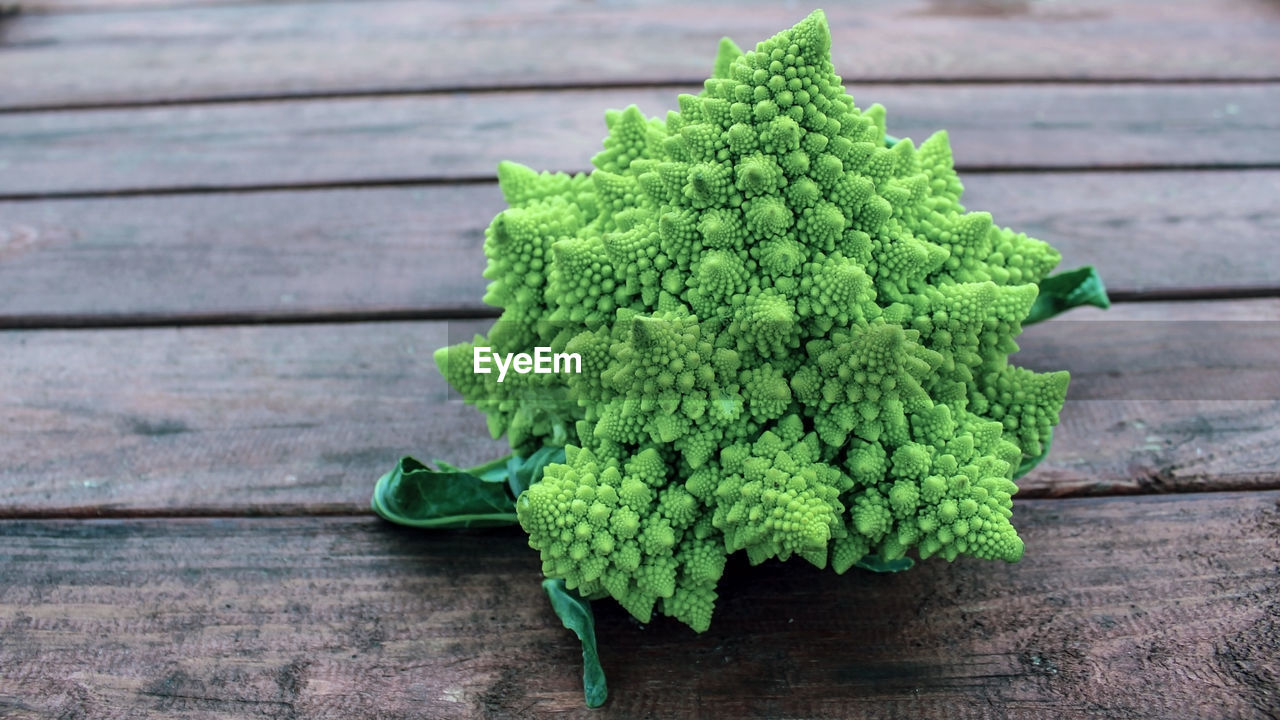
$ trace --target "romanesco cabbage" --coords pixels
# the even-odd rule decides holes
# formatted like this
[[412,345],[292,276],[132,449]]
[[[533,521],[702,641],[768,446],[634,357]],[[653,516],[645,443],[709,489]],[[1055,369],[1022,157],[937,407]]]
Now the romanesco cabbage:
[[[701,631],[709,626],[727,554],[744,551],[752,563],[795,556],[842,573],[861,560],[894,561],[908,553],[1018,561],[1024,548],[1010,521],[1014,471],[1024,459],[1041,455],[1065,398],[1067,372],[1035,373],[1007,362],[1041,281],[1060,259],[1051,246],[995,224],[988,213],[966,211],[945,131],[921,143],[886,141],[884,108],[857,109],[831,65],[829,29],[821,11],[745,53],[725,39],[701,94],[679,96],[679,111],[648,119],[634,106],[605,114],[609,134],[590,174],[539,173],[511,162],[499,166],[500,186],[510,207],[495,218],[485,235],[487,302],[504,309],[489,336],[438,350],[436,360],[450,383],[520,452],[563,445],[567,456],[517,499],[518,519],[542,558],[544,573],[588,598],[612,597],[643,622],[656,610]],[[530,352],[535,345],[580,354],[580,374],[509,374],[502,383],[473,372],[472,348],[483,345],[503,353]]]

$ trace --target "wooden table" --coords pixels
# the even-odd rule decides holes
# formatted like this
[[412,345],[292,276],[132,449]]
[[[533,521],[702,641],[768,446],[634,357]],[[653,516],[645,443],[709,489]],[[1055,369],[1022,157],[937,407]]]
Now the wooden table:
[[602,716],[1270,718],[1280,710],[1280,138],[1280,8],[1264,0],[867,3],[829,8],[837,66],[861,106],[883,102],[894,134],[918,138],[949,128],[971,206],[1062,248],[1065,266],[1096,263],[1119,302],[1106,314],[1084,309],[1026,332],[1022,364],[1073,371],[1071,394],[1051,457],[1024,482],[1014,517],[1028,548],[1021,564],[930,561],[903,575],[831,574],[798,565],[730,566],[714,627],[700,636],[667,620],[642,628],[611,603],[596,603],[611,700],[601,712],[582,709],[579,648],[539,593],[539,562],[518,531],[424,533],[387,526],[366,509],[374,479],[407,451],[469,464],[503,453],[476,412],[448,399],[428,354],[473,318],[484,318],[481,231],[503,203],[492,179],[502,158],[545,169],[583,170],[603,134],[602,109],[634,103],[660,114],[704,77],[722,33],[748,45],[802,18],[809,6],[749,1],[715,7],[683,2],[293,2],[262,0],[27,0],[0,21],[0,652],[0,718]]

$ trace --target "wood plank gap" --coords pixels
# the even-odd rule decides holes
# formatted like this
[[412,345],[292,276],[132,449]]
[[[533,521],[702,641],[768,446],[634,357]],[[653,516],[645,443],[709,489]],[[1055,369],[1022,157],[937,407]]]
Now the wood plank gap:
[[[287,183],[167,186],[123,188],[108,190],[89,190],[0,193],[0,202],[26,202],[50,200],[78,200],[104,198],[154,197],[213,194],[414,187],[491,184],[497,182],[494,175],[462,175],[449,177],[415,176],[394,178]],[[1221,163],[1138,163],[1112,166],[1096,165],[1045,165],[1041,166],[957,165],[957,171],[965,175],[1064,174],[1107,173],[1128,174],[1159,172],[1243,172],[1280,170],[1280,162],[1243,163],[1225,162]],[[550,172],[580,173],[584,170],[549,169]]]
[[[482,320],[498,318],[500,308],[478,305],[438,308],[397,308],[348,310],[235,312],[231,313],[180,313],[144,314],[0,315],[0,330],[90,330],[238,326],[249,325],[299,325],[377,323],[442,320]],[[1280,286],[1245,287],[1167,288],[1144,291],[1108,291],[1112,303],[1191,302],[1280,298]]]
[[[0,507],[0,522],[19,520],[146,519],[258,518],[313,517],[358,518],[373,515],[372,510],[348,503],[253,505],[241,507],[207,506],[140,508],[94,507],[41,508],[20,506],[12,507]],[[377,477],[373,477],[369,484],[370,495]]]
[[250,325],[294,325],[339,324],[443,320],[478,320],[496,318],[500,312],[498,308],[477,305],[452,308],[403,308],[290,312],[272,311],[261,312],[98,315],[83,314],[63,315],[34,315],[0,316],[0,330],[134,329],[172,327],[208,327]]
[[[30,520],[144,520],[246,518],[297,518],[301,517],[358,518],[373,516],[373,511],[360,503],[308,503],[254,504],[242,506],[122,507],[104,506],[74,506],[60,507],[0,506],[0,522]],[[1050,500],[1061,501],[1085,498],[1156,496],[1214,496],[1241,492],[1240,486],[1227,482],[1217,486],[1211,483],[1194,486],[1182,486],[1155,472],[1131,485],[1114,485],[1102,490],[1070,486],[1065,489],[1036,485],[1021,489],[1014,499],[1015,514],[1021,502],[1031,500]],[[1250,483],[1248,492],[1266,492],[1280,490],[1280,474]],[[380,468],[371,470],[368,488],[371,495]]]
[[[342,90],[231,94],[183,98],[159,98],[147,100],[96,101],[42,104],[34,103],[0,107],[0,115],[14,115],[49,112],[110,110],[262,103],[289,101],[318,101],[381,98],[426,97],[464,93],[479,95],[530,91],[553,92],[624,90],[640,90],[684,86],[696,89],[706,78],[672,78],[664,79],[641,79],[616,82],[562,82],[498,83],[482,86],[411,86],[365,90],[347,89]],[[1044,77],[1020,78],[970,76],[932,78],[920,76],[889,78],[846,79],[845,87],[922,86],[936,85],[945,86],[975,85],[982,86],[1098,86],[1121,85],[1166,86],[1195,85],[1228,86],[1233,85],[1271,85],[1280,83],[1280,75],[1272,77],[1195,77],[1152,78],[1139,76],[1112,78],[1076,78]]]
[[1113,303],[1174,301],[1179,302],[1250,299],[1280,297],[1280,286],[1241,286],[1231,287],[1176,288],[1132,291],[1109,291],[1108,294]]
[[264,184],[244,184],[217,186],[192,185],[184,186],[127,188],[111,190],[18,193],[0,194],[0,201],[76,200],[82,199],[215,194],[355,189],[491,184],[496,182],[495,175],[479,176],[437,177],[410,177],[367,180]]
[[1092,164],[1066,165],[993,165],[958,163],[955,169],[963,175],[988,174],[1034,174],[1057,173],[1071,174],[1094,173],[1120,173],[1175,172],[1240,172],[1274,170],[1280,169],[1280,163],[1272,162],[1258,162],[1174,163],[1130,163],[1111,165]]

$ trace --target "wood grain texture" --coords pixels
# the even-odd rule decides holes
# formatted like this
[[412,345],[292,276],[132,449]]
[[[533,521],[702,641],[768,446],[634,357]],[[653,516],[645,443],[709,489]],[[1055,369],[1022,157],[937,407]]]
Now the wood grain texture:
[[343,310],[372,312],[400,310],[492,312],[479,302],[484,290],[483,231],[505,204],[496,185],[481,185],[227,194],[0,203],[0,306],[10,322],[23,317],[87,316],[120,318],[142,315],[193,318],[231,314],[307,315]]
[[[1280,299],[1143,303],[1077,312],[1027,331],[1016,362],[1037,369],[1072,369],[1072,386],[1051,457],[1023,481],[1014,517],[1028,548],[1022,564],[928,561],[908,574],[835,576],[809,567],[731,563],[714,629],[700,636],[665,620],[642,628],[612,603],[597,603],[597,623],[613,699],[601,712],[582,708],[579,648],[538,592],[539,562],[519,531],[425,533],[394,528],[368,516],[372,482],[404,452],[469,464],[505,453],[474,410],[449,397],[429,353],[488,321],[389,321],[480,314],[483,227],[503,205],[491,176],[501,158],[553,169],[584,170],[603,133],[600,110],[633,102],[657,115],[706,75],[717,39],[727,32],[745,45],[798,21],[807,9],[759,0],[691,4],[660,0],[445,3],[242,0],[24,0],[23,13],[0,18],[0,329],[0,348],[0,718],[197,718],[626,717],[1275,717],[1280,700]],[[1069,0],[1054,3],[880,0],[831,10],[835,60],[860,104],[885,103],[894,134],[917,137],[948,127],[968,186],[967,204],[1063,249],[1064,266],[1096,263],[1113,291],[1135,298],[1279,295],[1280,171],[1280,8],[1258,0]],[[166,327],[59,330],[116,324]]]
[[[490,441],[481,415],[449,397],[430,359],[430,350],[485,328],[483,321],[76,331],[7,331],[0,339],[0,516],[132,514],[364,512],[375,479],[405,453],[471,465],[506,453],[504,441]],[[1055,320],[1040,327],[1024,342],[1023,363],[1039,369],[1072,369],[1069,399],[1050,459],[1022,481],[1022,497],[1278,487],[1280,467],[1274,452],[1280,429],[1280,369],[1273,350],[1280,342],[1280,300],[1119,305],[1096,328],[1081,328],[1086,321]],[[1206,323],[1179,313],[1206,305],[1227,322]],[[1218,358],[1212,365],[1199,364],[1210,351]]]
[[[82,319],[85,324],[171,318],[195,323],[221,317],[311,317],[340,312],[493,312],[478,302],[484,291],[483,230],[504,205],[495,185],[475,185],[0,202],[0,324],[36,326]],[[1111,290],[1126,293],[1228,293],[1243,287],[1280,289],[1280,257],[1273,249],[1280,229],[1280,171],[1236,172],[977,174],[966,176],[966,201],[971,208],[990,210],[998,221],[1049,241],[1063,252],[1063,268],[1096,264]]]
[[[165,9],[186,9],[203,6],[253,5],[294,2],[297,0],[22,0],[21,11],[25,14],[126,12],[130,11]],[[342,2],[346,0],[307,0],[313,4],[321,2]]]
[[796,562],[751,568],[731,562],[712,629],[700,636],[664,618],[641,629],[612,602],[596,602],[599,640],[611,690],[608,705],[593,713],[582,708],[580,652],[538,590],[539,562],[518,531],[428,533],[394,528],[372,519],[219,519],[104,521],[12,521],[0,523],[0,706],[10,718],[65,717],[124,718],[149,713],[272,718],[433,717],[621,717],[710,715],[739,717],[1266,718],[1279,705],[1280,659],[1280,492],[1025,502],[1014,515],[1028,548],[1020,564],[933,560],[896,576],[854,572],[842,577]]
[[[579,84],[696,83],[706,77],[720,36],[729,35],[747,48],[802,19],[806,10],[763,0],[720,0],[714,3],[642,2],[594,6],[563,0],[423,5],[403,0],[374,0],[358,3],[287,3],[146,9],[124,12],[19,15],[9,20],[0,42],[0,107],[21,108],[242,97]],[[1280,30],[1280,15],[1271,4],[1248,0],[1183,2],[1078,0],[1050,4],[879,1],[830,10],[835,68],[851,81],[963,79],[1274,79],[1280,77],[1280,52],[1273,40]]]
[[449,340],[446,323],[379,323],[363,325],[245,326],[220,328],[3,333],[0,338],[15,369],[0,379],[5,431],[0,439],[0,480],[7,508],[68,506],[67,498],[84,509],[265,512],[304,507],[310,512],[364,510],[375,479],[410,449],[468,462],[503,454],[505,445],[490,440],[482,417],[457,402],[451,404],[429,353]]
[[1280,486],[1280,465],[1276,462],[1273,441],[1248,437],[1254,432],[1272,433],[1280,406],[1280,361],[1274,360],[1280,337],[1280,300],[1260,300],[1243,302],[1146,303],[1117,305],[1104,313],[1089,307],[1028,329],[1018,340],[1023,349],[1013,357],[1015,363],[1037,370],[1069,369],[1073,377],[1052,454],[1021,483],[1029,494],[1055,496]]
[[[686,87],[544,92],[457,93],[425,96],[265,102],[106,110],[0,114],[0,156],[7,160],[0,178],[0,196],[262,187],[413,180],[422,181],[492,178],[500,160],[513,160],[541,170],[587,171],[606,134],[604,110],[636,104],[649,116],[666,116],[680,92],[698,90]],[[921,141],[941,128],[949,131],[959,169],[1280,166],[1280,86],[1260,84],[1217,85],[925,85],[853,87],[850,91],[863,107],[877,101],[888,108],[891,133]]]

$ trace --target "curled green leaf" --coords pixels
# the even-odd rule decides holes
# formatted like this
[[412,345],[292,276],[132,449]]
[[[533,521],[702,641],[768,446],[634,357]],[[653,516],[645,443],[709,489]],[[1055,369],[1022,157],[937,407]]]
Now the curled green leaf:
[[891,560],[884,559],[878,555],[868,554],[854,564],[855,567],[875,572],[885,573],[886,572],[898,572],[907,570],[914,566],[914,561],[909,557],[905,556]]
[[513,497],[517,498],[531,485],[541,480],[543,470],[548,464],[561,463],[565,462],[566,454],[564,447],[557,447],[545,446],[536,451],[526,459],[522,460],[518,457],[513,457],[512,461],[520,461],[508,464],[509,471],[507,479]]
[[458,470],[474,476],[486,482],[492,482],[499,483],[507,480],[509,473],[508,469],[512,462],[520,463],[519,456],[508,455],[468,469],[453,468],[445,463],[437,459],[435,463],[443,468]]
[[[381,477],[375,487],[371,503],[373,510],[382,517],[397,524],[425,528],[467,528],[511,525],[517,522],[514,501],[506,484],[488,480],[481,476],[441,463],[445,469],[434,469],[411,457],[405,457],[389,472]],[[505,458],[503,464],[505,480]]]
[[508,455],[471,468],[463,469],[440,460],[434,461],[437,468],[433,468],[411,457],[402,458],[393,470],[382,476],[376,484],[371,503],[372,509],[384,519],[407,526],[427,528],[468,528],[512,525],[517,523],[515,500],[527,487],[541,480],[545,465],[565,461],[564,447],[543,447],[527,458]]
[[553,609],[566,628],[573,631],[582,643],[583,667],[583,683],[586,706],[594,708],[601,706],[607,698],[607,685],[605,675],[599,659],[596,642],[593,614],[589,602],[574,592],[567,589],[562,579],[545,579],[541,585],[547,594]]
[[1111,305],[1102,281],[1095,268],[1090,265],[1046,277],[1039,284],[1039,292],[1028,315],[1022,324],[1024,326],[1043,321],[1072,308],[1086,305],[1090,305],[1104,309]]

